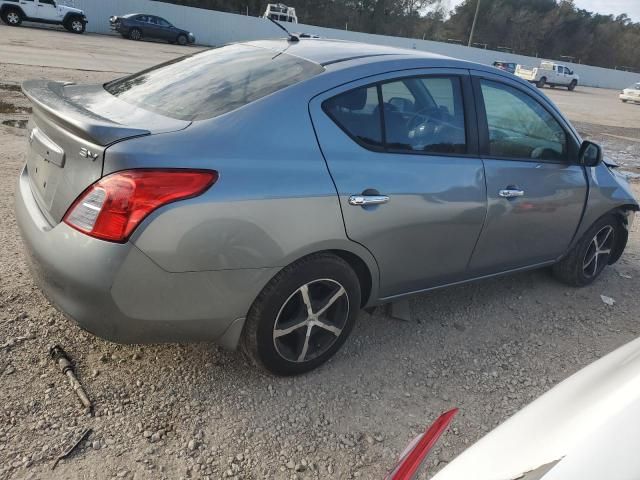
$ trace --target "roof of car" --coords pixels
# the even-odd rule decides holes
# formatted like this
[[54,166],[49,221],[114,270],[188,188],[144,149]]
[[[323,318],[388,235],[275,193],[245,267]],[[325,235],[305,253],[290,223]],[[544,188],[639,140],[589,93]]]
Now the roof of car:
[[285,50],[289,54],[297,56],[321,65],[325,65],[355,59],[370,57],[393,55],[412,56],[435,59],[445,59],[449,57],[413,49],[407,49],[348,41],[318,38],[302,38],[297,42],[291,42],[286,39],[265,40],[248,42],[246,44],[258,47],[271,49],[279,52]]

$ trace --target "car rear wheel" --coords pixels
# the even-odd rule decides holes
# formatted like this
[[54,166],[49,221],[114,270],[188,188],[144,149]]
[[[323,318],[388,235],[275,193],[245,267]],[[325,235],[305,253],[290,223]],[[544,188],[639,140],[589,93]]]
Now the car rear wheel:
[[554,275],[563,282],[573,286],[585,286],[593,282],[601,273],[608,264],[611,257],[611,253],[615,248],[619,229],[622,227],[614,215],[606,215],[596,222],[583,236],[566,257],[553,267]]
[[568,90],[571,91],[573,91],[577,85],[577,83],[574,79],[568,86]]
[[12,26],[19,26],[22,22],[22,15],[20,11],[16,9],[6,9],[2,14],[2,19],[5,24]]
[[546,77],[541,77],[536,84],[537,87],[539,88],[543,88],[545,86],[546,82]]
[[283,269],[268,283],[253,304],[247,317],[241,341],[242,350],[253,364],[279,375],[291,375],[303,373],[316,368],[334,355],[344,342],[353,328],[360,307],[361,293],[358,278],[349,265],[339,257],[329,254],[318,254],[303,259]]
[[129,39],[136,41],[138,41],[142,39],[142,32],[140,29],[136,28],[132,28],[129,32]]
[[182,34],[179,34],[177,38],[177,42],[178,44],[183,46],[187,44],[188,40],[186,36]]

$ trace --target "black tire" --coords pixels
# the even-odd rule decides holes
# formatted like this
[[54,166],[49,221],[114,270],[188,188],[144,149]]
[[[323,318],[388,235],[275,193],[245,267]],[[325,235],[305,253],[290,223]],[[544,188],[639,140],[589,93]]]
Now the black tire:
[[[278,375],[292,375],[304,373],[321,365],[337,352],[353,329],[360,308],[361,292],[358,277],[347,263],[335,255],[324,253],[304,258],[284,268],[269,282],[255,300],[248,313],[241,341],[241,349],[252,364]],[[308,324],[314,320],[324,325]],[[306,289],[307,304],[302,289]],[[308,311],[319,316],[312,318]],[[325,307],[327,313],[318,313]]]
[[177,36],[176,41],[179,45],[183,46],[187,45],[188,41],[188,40],[186,36],[187,35],[181,34]]
[[81,34],[85,32],[86,28],[86,23],[79,17],[71,17],[65,22],[64,26],[69,32],[77,34]]
[[2,13],[1,18],[4,23],[10,26],[18,26],[22,24],[23,18],[22,12],[18,9],[14,8],[6,8]]
[[[558,263],[553,266],[553,273],[560,280],[569,285],[579,287],[589,285],[598,277],[609,262],[611,252],[615,247],[621,226],[619,220],[613,215],[607,214],[594,223],[567,255]],[[598,240],[595,246],[604,251],[608,249],[610,253],[604,253],[595,256],[595,260],[591,260],[594,250],[594,240],[597,236]],[[610,235],[605,236],[608,230]]]
[[573,91],[577,85],[577,81],[576,80],[572,80],[568,87],[567,87],[569,91]]
[[128,34],[128,38],[132,40],[137,41],[142,40],[143,36],[142,32],[140,29],[133,27],[135,28],[130,29]]
[[627,103],[628,101],[629,100],[622,99],[620,100],[624,103]]
[[546,77],[541,77],[536,84],[537,87],[539,88],[543,88],[545,86],[546,82]]

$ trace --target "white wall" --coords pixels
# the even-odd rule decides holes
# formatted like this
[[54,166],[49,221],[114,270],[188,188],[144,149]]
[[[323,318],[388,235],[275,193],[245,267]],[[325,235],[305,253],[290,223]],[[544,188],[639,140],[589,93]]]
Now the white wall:
[[[280,37],[284,35],[275,25],[264,19],[195,8],[179,6],[150,0],[73,0],[73,5],[84,10],[89,20],[87,31],[106,34],[111,33],[108,20],[111,15],[123,15],[129,13],[144,13],[155,14],[165,18],[177,26],[192,31],[198,44],[215,46],[231,42]],[[327,38],[333,38],[422,50],[485,64],[491,64],[496,60],[510,61],[526,65],[538,65],[541,59],[536,58],[438,42],[398,37],[392,37],[340,30],[300,24],[296,25],[287,24],[292,31],[311,33]],[[580,84],[589,86],[620,89],[640,81],[640,74],[619,71],[597,67],[561,62],[570,66],[580,77]]]

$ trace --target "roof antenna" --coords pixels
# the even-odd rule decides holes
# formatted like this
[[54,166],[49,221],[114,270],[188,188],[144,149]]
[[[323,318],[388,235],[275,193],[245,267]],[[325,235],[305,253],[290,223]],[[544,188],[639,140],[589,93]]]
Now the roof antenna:
[[301,39],[295,35],[291,33],[282,25],[278,22],[271,18],[271,17],[267,16],[268,20],[269,20],[285,32],[287,33],[289,42],[297,42]]

